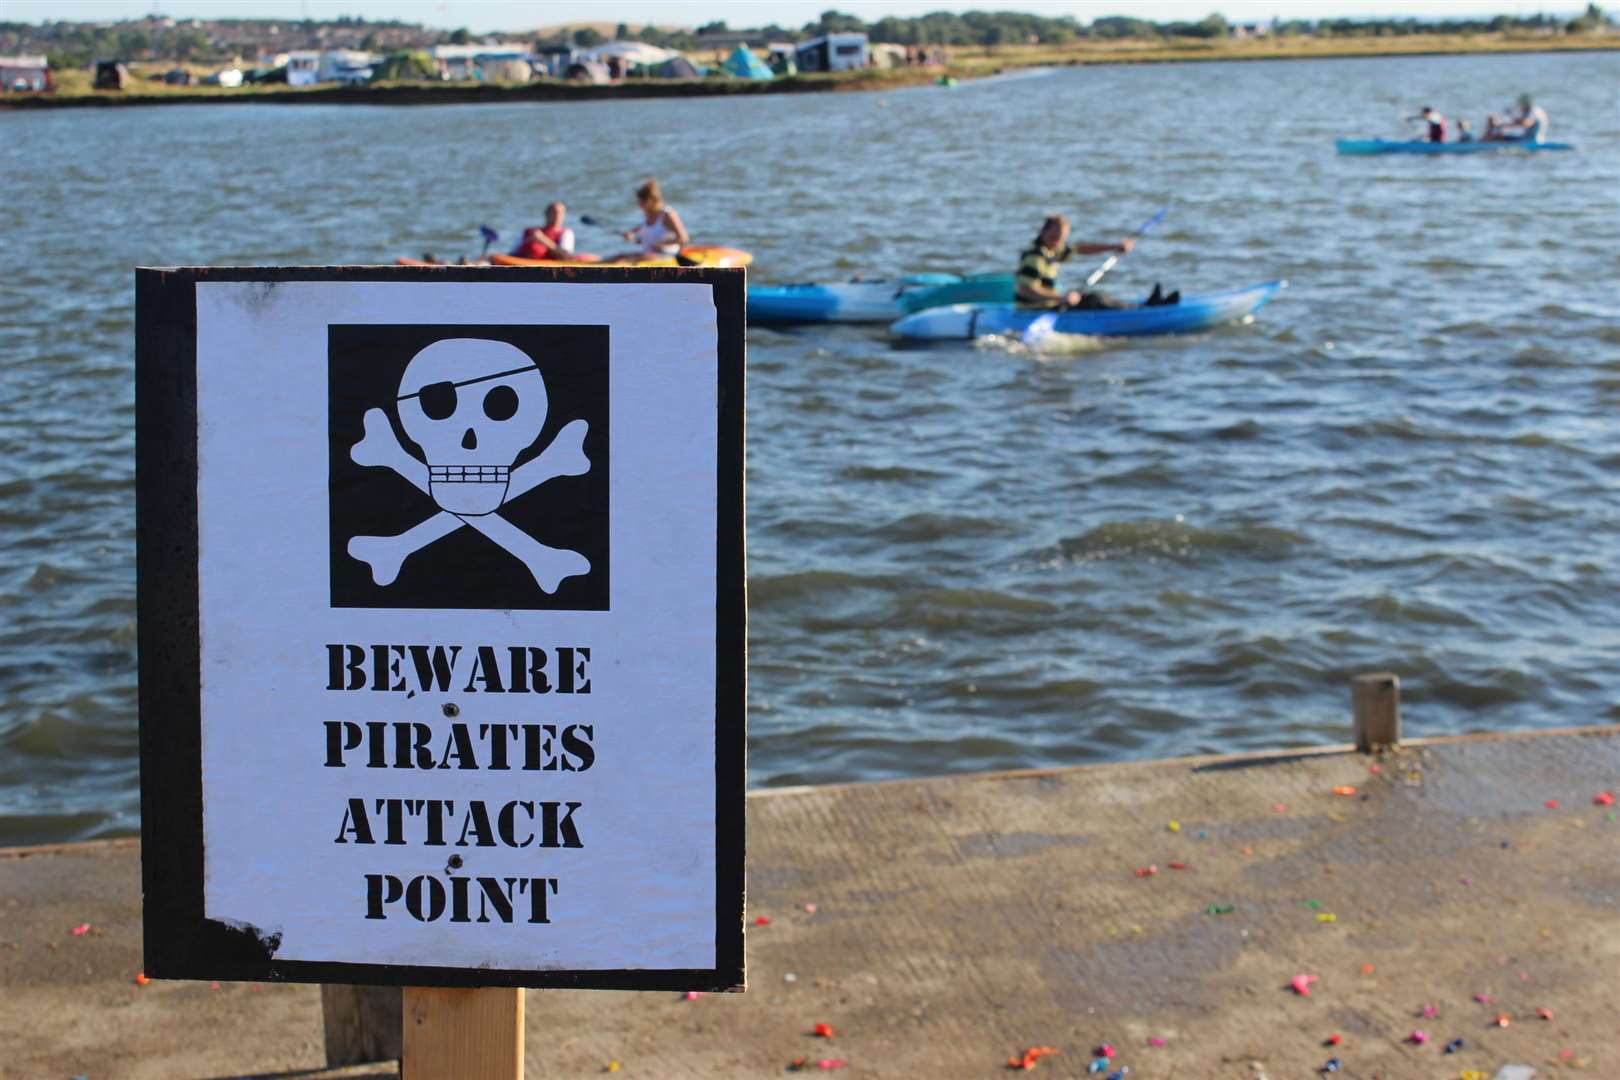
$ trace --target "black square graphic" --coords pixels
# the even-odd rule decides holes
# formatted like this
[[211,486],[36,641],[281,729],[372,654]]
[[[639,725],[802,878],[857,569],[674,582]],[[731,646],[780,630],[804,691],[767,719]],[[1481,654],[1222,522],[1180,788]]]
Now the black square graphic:
[[[607,610],[609,606],[609,424],[608,327],[584,325],[372,325],[328,326],[330,602],[336,608]],[[551,475],[551,461],[572,473],[581,467],[575,444],[589,465],[575,475]],[[513,485],[540,476],[551,477],[520,494]],[[364,422],[372,409],[381,410],[388,424]],[[536,385],[544,385],[544,420],[540,423]],[[550,451],[543,468],[520,471]],[[397,577],[380,584],[376,575],[387,576],[397,562]],[[392,464],[357,464],[355,447],[363,458]],[[574,421],[587,425],[580,441]]]

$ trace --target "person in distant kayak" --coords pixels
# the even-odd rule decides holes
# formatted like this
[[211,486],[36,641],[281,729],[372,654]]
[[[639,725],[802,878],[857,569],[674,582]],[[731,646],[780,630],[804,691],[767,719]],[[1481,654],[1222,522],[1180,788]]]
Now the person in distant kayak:
[[1459,118],[1456,123],[1457,131],[1457,142],[1471,142],[1476,141],[1468,121],[1463,118]]
[[[1032,246],[1022,253],[1016,275],[1015,295],[1018,307],[1051,310],[1082,309],[1123,309],[1137,306],[1100,293],[1081,290],[1058,291],[1056,284],[1060,264],[1074,255],[1128,253],[1134,246],[1134,239],[1127,237],[1116,243],[1069,243],[1070,223],[1065,215],[1054,214],[1047,217]],[[1178,303],[1180,298],[1179,291],[1164,296],[1156,283],[1146,306]]]
[[1411,119],[1424,121],[1427,126],[1427,141],[1435,143],[1444,143],[1446,134],[1446,118],[1430,106],[1425,105],[1421,110],[1419,114]]
[[1518,114],[1510,119],[1502,136],[1506,141],[1525,141],[1541,143],[1546,141],[1548,126],[1548,116],[1544,109],[1536,105],[1530,95],[1524,94],[1518,100]]
[[623,238],[639,245],[637,251],[618,255],[606,261],[618,261],[649,256],[675,256],[690,243],[690,238],[677,211],[664,201],[659,183],[656,179],[649,179],[636,190],[636,199],[644,216],[643,223],[622,233]]
[[546,208],[545,225],[540,228],[525,229],[521,242],[510,254],[518,257],[530,259],[566,259],[575,252],[575,239],[573,231],[565,226],[566,208],[561,201],[550,203]]
[[1504,136],[1505,129],[1501,118],[1495,114],[1489,114],[1486,119],[1486,126],[1483,135],[1483,141],[1500,141]]

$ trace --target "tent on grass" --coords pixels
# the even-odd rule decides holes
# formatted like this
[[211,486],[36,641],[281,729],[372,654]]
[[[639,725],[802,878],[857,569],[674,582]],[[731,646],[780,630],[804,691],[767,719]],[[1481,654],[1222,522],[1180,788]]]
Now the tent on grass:
[[677,55],[648,69],[648,73],[653,77],[664,79],[684,79],[701,78],[705,72],[684,56]]
[[739,43],[727,60],[721,65],[724,73],[734,77],[753,79],[771,79],[775,77],[769,66],[752,53],[746,45]]

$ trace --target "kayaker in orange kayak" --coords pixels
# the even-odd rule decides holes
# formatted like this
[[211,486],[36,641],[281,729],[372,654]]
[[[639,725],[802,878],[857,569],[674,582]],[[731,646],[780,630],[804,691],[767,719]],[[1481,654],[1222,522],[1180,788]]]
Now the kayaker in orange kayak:
[[660,186],[656,179],[649,179],[636,190],[636,199],[644,216],[644,223],[620,234],[626,239],[640,245],[637,251],[620,254],[603,261],[610,262],[641,258],[650,255],[674,257],[684,247],[690,244],[690,237],[677,211],[664,201]]
[[565,226],[566,208],[562,202],[556,201],[548,205],[545,212],[545,223],[543,227],[526,229],[519,244],[510,254],[521,258],[534,259],[566,259],[575,253],[575,239],[573,231]]

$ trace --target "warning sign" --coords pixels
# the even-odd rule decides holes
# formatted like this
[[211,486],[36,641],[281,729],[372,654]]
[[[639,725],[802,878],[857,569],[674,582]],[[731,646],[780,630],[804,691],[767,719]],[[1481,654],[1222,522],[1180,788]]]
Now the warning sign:
[[340,269],[139,271],[137,344],[142,772],[147,974],[179,978],[682,989],[740,987],[744,786],[744,621],[742,483],[742,274],[734,270]]

